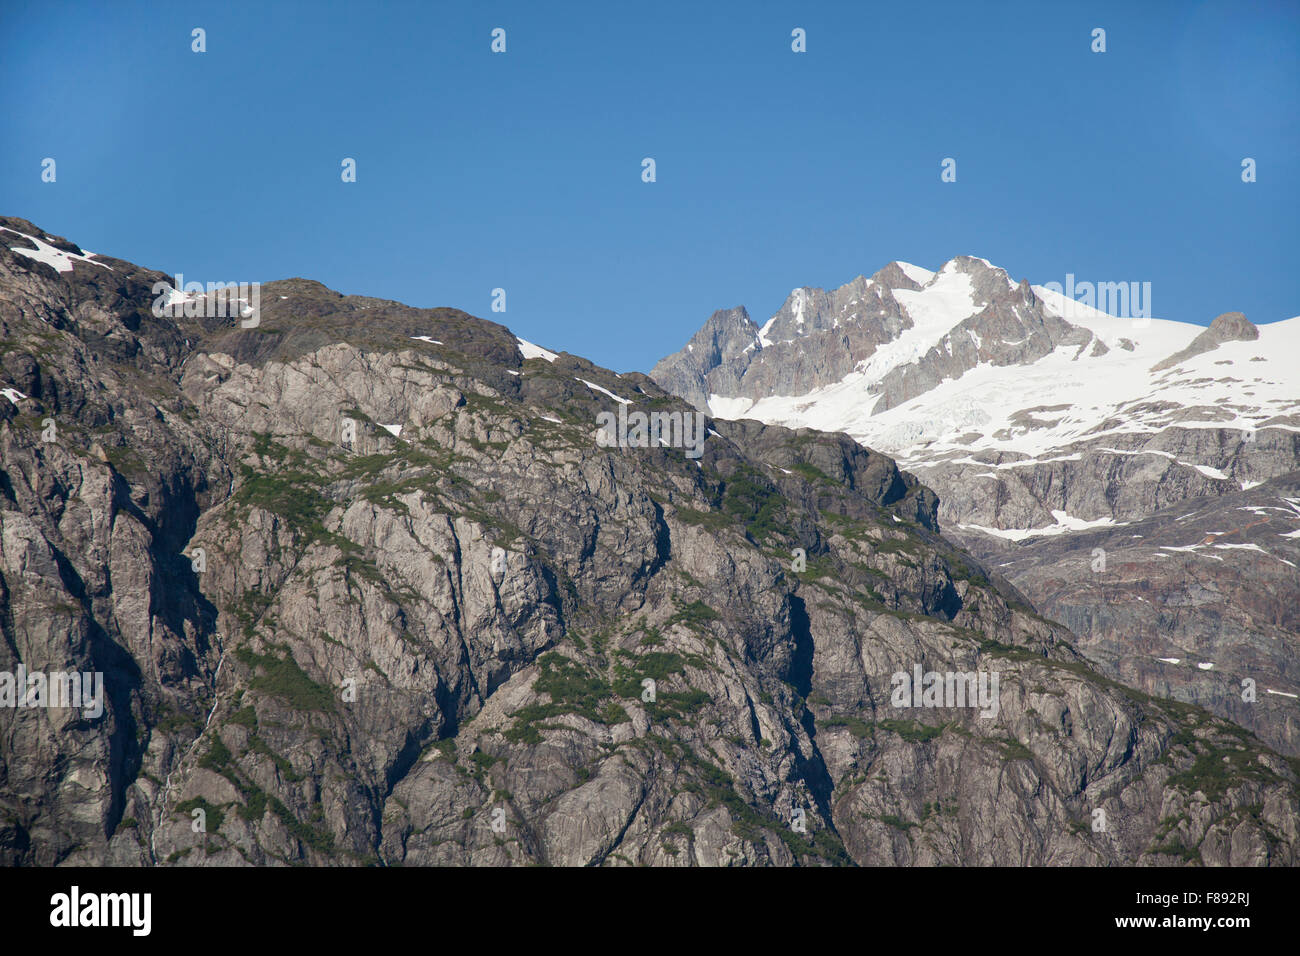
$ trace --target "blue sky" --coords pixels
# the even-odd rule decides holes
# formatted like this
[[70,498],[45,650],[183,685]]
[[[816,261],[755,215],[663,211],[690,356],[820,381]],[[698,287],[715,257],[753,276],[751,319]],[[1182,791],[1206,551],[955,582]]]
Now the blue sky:
[[[958,253],[982,256],[1031,281],[1151,281],[1154,316],[1204,323],[1230,309],[1263,323],[1300,314],[1300,3],[987,3],[533,3],[0,3],[0,212],[29,219],[88,248],[201,281],[261,281],[305,275],[341,291],[464,310],[504,322],[522,336],[620,370],[643,369],[678,348],[714,309],[744,304],[761,323],[797,285],[833,287],[901,258],[932,269]],[[57,183],[40,182],[42,158],[57,159]],[[207,53],[191,53],[191,28],[207,30]],[[492,28],[506,28],[507,53],[490,52]],[[340,181],[342,158],[357,159],[357,183]],[[790,51],[792,28],[807,30],[807,53]],[[1093,27],[1106,29],[1107,53],[1090,52]],[[1257,160],[1258,182],[1241,182],[1242,158]],[[943,158],[957,159],[957,182],[940,182]],[[657,183],[641,182],[642,158],[656,159]],[[505,314],[489,311],[495,287],[507,289]]]

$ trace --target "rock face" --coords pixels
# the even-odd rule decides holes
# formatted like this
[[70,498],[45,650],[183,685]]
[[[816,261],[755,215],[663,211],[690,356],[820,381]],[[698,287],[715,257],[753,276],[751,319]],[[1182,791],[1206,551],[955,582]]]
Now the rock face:
[[[793,290],[783,307],[760,329],[742,308],[716,313],[683,350],[660,361],[650,373],[655,382],[708,411],[711,396],[756,401],[773,396],[802,395],[840,382],[852,374],[871,380],[864,394],[873,396],[878,412],[892,408],[983,363],[1010,365],[1036,360],[1063,345],[1088,346],[1095,339],[1090,331],[1073,326],[1042,306],[1026,282],[1019,284],[981,258],[957,257],[938,274],[894,261],[868,279],[860,277],[832,292],[806,287]],[[953,310],[961,302],[961,318]]]
[[1233,494],[1189,500],[1128,525],[1031,539],[989,558],[990,564],[1035,598],[1035,606],[1048,617],[1066,624],[1079,638],[1081,649],[1111,677],[1155,695],[1196,703],[1241,724],[1284,753],[1300,754],[1300,606],[1294,598],[1300,570],[1300,474],[1300,470]]
[[697,408],[707,410],[708,399],[706,378],[711,371],[718,371],[716,387],[729,393],[739,390],[740,377],[748,362],[747,351],[753,349],[757,330],[744,307],[715,311],[669,366],[660,362],[664,369],[661,384],[667,389],[683,397]]
[[[719,415],[842,432],[890,454],[939,493],[943,532],[982,558],[996,563],[1037,608],[1074,630],[1084,651],[1110,675],[1153,693],[1203,705],[1250,728],[1290,755],[1300,754],[1295,728],[1298,710],[1287,660],[1293,660],[1297,627],[1279,608],[1300,605],[1300,579],[1292,546],[1300,521],[1286,495],[1263,491],[1300,467],[1300,317],[1257,328],[1240,313],[1221,314],[1208,328],[1164,320],[1114,318],[1043,287],[1018,285],[985,261],[960,256],[937,273],[893,264],[872,279],[876,297],[866,315],[836,313],[834,322],[869,349],[861,359],[816,322],[794,327],[781,313],[773,319],[793,340],[784,353],[760,341],[744,357],[701,368],[706,383],[692,386],[679,352],[655,366],[653,378],[692,402],[707,391],[707,407]],[[1232,550],[1230,541],[1196,558],[1158,547],[1193,545],[1188,532],[1210,535],[1238,527],[1242,507],[1272,508],[1273,525],[1241,541],[1256,548]],[[1126,572],[1100,577],[1089,572],[1092,547],[1120,548]],[[1218,661],[1212,673],[1173,674],[1152,655]],[[793,349],[804,350],[789,377],[769,368],[760,380],[752,372],[769,353],[786,358]],[[1271,684],[1280,693],[1250,705],[1241,700],[1243,680]],[[808,366],[829,370],[811,383],[798,376]],[[827,297],[812,289],[803,298],[819,304]]]
[[1161,371],[1175,366],[1182,362],[1215,349],[1224,342],[1235,341],[1256,341],[1259,337],[1259,329],[1240,312],[1223,313],[1214,319],[1206,330],[1195,338],[1188,347],[1153,366],[1153,371]]
[[[102,672],[104,711],[0,706],[0,860],[7,864],[331,864],[782,865],[803,864],[1295,864],[1300,856],[1298,767],[1235,725],[1192,705],[1159,699],[1098,673],[1075,651],[1069,631],[1039,616],[1014,587],[938,533],[938,499],[892,459],[839,434],[714,420],[698,460],[677,446],[605,447],[597,442],[597,414],[691,412],[641,374],[616,375],[569,354],[527,359],[507,328],[448,309],[426,310],[337,293],[302,279],[266,284],[257,328],[218,318],[154,317],[152,286],[167,276],[82,250],[22,220],[0,218],[0,453],[0,670]],[[895,676],[915,670],[999,680],[980,706],[934,694],[900,697]],[[719,355],[733,354],[746,315],[729,313],[706,339]]]

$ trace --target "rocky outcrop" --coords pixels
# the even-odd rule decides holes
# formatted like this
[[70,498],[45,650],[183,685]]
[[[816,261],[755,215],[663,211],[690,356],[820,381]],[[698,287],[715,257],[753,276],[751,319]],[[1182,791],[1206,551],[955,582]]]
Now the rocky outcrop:
[[1240,312],[1223,313],[1214,319],[1206,330],[1195,338],[1187,347],[1153,366],[1153,371],[1160,371],[1171,368],[1188,359],[1215,349],[1225,341],[1253,341],[1259,338],[1259,329]]
[[[714,420],[698,460],[679,447],[607,447],[597,442],[596,415],[621,408],[669,415],[690,410],[641,374],[616,375],[573,355],[526,359],[506,328],[456,312],[339,295],[303,279],[265,285],[260,325],[151,315],[152,272],[106,257],[77,258],[66,271],[10,250],[25,241],[0,232],[0,330],[5,396],[0,402],[0,669],[102,671],[107,689],[102,715],[56,708],[0,709],[0,857],[8,864],[244,865],[321,864],[789,865],[794,864],[1294,864],[1300,854],[1298,768],[1247,733],[1195,706],[1153,698],[1091,669],[1064,628],[1040,616],[1006,580],[939,534],[935,496],[891,459],[838,434]],[[916,669],[999,677],[981,708],[933,695],[901,708],[895,675]],[[72,254],[76,247],[19,220],[1,226]]]
[[1289,428],[1265,428],[1253,434],[1234,428],[1178,427],[1173,425],[1155,433],[1114,434],[1081,441],[1042,457],[997,453],[980,453],[914,466],[917,475],[942,493],[941,521],[956,534],[979,529],[1035,531],[1056,526],[1059,512],[1083,522],[1130,522],[1190,499],[1232,495],[1249,486],[1287,472],[1300,460],[1300,433]]
[[708,412],[708,373],[724,369],[712,385],[728,394],[737,388],[752,355],[761,345],[758,341],[758,327],[754,325],[745,308],[741,307],[716,311],[678,354],[659,363],[652,375],[665,389],[682,397],[697,408]]

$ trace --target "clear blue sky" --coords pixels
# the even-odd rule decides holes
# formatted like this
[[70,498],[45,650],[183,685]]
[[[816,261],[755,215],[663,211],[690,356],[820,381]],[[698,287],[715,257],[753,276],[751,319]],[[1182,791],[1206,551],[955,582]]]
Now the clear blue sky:
[[[305,275],[341,291],[464,310],[502,321],[524,337],[622,370],[643,369],[684,342],[714,309],[744,304],[761,323],[796,285],[836,286],[898,258],[932,268],[956,254],[980,255],[1031,281],[1151,281],[1154,315],[1204,323],[1230,309],[1261,323],[1300,314],[1300,5],[1294,2],[926,3],[462,3],[73,3],[0,1],[0,212],[25,217],[88,248],[203,281],[256,281]],[[507,313],[490,313],[492,288],[507,289]],[[342,158],[358,160],[358,182],[340,182]],[[191,53],[190,30],[206,28],[208,52]],[[507,53],[490,52],[491,29],[507,29]],[[42,158],[57,159],[57,183],[40,182]],[[806,29],[808,53],[790,52],[792,28]],[[1106,28],[1107,53],[1090,52],[1092,28]],[[957,159],[957,183],[939,181],[944,157]],[[656,158],[658,182],[641,182],[641,159]],[[1257,160],[1258,182],[1242,183],[1240,161]]]

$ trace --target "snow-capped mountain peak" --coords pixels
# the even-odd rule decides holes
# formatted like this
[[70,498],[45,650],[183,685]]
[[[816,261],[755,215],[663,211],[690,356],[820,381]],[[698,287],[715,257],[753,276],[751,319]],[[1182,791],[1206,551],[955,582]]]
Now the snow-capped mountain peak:
[[[1143,506],[1122,504],[1124,495],[1035,488],[1022,495],[1008,491],[1008,484],[1029,482],[1036,467],[1059,476],[1075,467],[1166,485],[1150,504],[1173,488],[1196,494],[1236,491],[1300,466],[1300,317],[1257,327],[1238,312],[1221,316],[1208,327],[1181,321],[1117,317],[1042,285],[1031,286],[981,258],[958,256],[933,272],[899,261],[835,290],[801,288],[758,330],[742,310],[716,314],[704,330],[722,344],[712,351],[684,350],[659,362],[650,375],[660,384],[720,418],[751,418],[774,424],[845,432],[863,444],[895,456],[940,492],[943,519],[972,527],[1019,530],[1120,520]],[[1114,477],[1077,488],[1106,488]],[[728,348],[729,334],[744,344]]]

